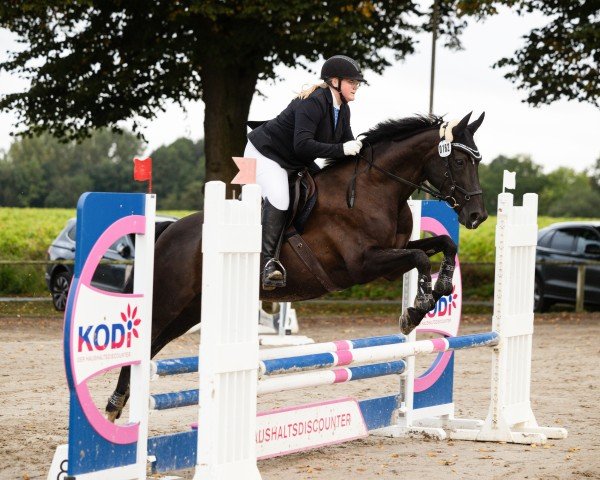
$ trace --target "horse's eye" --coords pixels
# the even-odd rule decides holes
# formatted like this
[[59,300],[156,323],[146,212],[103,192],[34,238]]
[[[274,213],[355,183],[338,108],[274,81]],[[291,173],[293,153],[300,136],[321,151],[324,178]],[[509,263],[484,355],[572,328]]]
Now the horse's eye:
[[457,165],[462,167],[464,164],[464,160],[461,158],[456,158],[456,163]]

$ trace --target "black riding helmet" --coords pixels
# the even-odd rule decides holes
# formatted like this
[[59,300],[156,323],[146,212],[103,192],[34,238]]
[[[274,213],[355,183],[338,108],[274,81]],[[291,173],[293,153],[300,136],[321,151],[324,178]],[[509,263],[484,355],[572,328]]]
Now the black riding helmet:
[[[321,69],[321,79],[341,94],[341,85],[334,87],[331,82],[332,78],[356,80],[362,82],[366,82],[364,78],[357,62],[351,58],[343,55],[336,55],[326,60]],[[343,102],[347,103],[343,95],[341,97]]]

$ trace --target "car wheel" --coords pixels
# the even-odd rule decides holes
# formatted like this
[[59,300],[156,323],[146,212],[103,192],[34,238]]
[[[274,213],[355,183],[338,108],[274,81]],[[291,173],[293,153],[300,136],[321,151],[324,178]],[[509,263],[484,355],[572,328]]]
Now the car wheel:
[[71,281],[71,275],[67,272],[63,271],[55,274],[52,278],[50,286],[53,304],[56,310],[60,311],[64,311],[66,307],[68,293]]
[[551,303],[544,297],[544,290],[542,282],[537,275],[535,278],[534,291],[534,311],[541,313],[547,311]]

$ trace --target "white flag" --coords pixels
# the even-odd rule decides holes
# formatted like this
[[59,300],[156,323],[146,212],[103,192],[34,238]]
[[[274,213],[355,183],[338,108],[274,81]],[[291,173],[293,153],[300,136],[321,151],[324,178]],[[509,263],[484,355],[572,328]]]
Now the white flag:
[[503,191],[507,189],[515,190],[516,186],[516,172],[512,172],[505,170],[504,169],[503,178]]

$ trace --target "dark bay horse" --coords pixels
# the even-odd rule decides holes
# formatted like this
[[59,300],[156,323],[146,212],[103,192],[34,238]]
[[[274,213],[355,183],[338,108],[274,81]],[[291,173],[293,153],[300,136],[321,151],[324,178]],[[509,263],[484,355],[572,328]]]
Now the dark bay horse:
[[[367,132],[359,158],[347,158],[331,162],[314,177],[319,196],[302,233],[302,240],[312,251],[331,282],[339,289],[369,282],[382,277],[394,281],[413,268],[417,268],[419,281],[415,305],[402,313],[401,328],[405,334],[413,330],[441,296],[450,294],[457,246],[447,235],[409,241],[412,230],[412,217],[407,201],[416,188],[425,182],[436,189],[434,194],[448,202],[458,213],[460,223],[469,228],[476,228],[487,218],[478,177],[478,167],[481,157],[472,137],[483,121],[483,116],[469,125],[470,113],[459,122],[444,123],[440,117],[421,116],[385,122]],[[202,274],[202,233],[203,215],[199,212],[183,218],[165,230],[156,242],[155,253],[153,315],[151,356],[155,356],[169,342],[183,334],[200,321]],[[329,292],[287,242],[282,248],[281,259],[287,270],[287,286],[270,291],[261,290],[261,299],[269,301],[295,301],[316,298]],[[117,386],[106,408],[109,420],[118,419],[128,397],[130,367],[123,367]],[[430,256],[444,252],[437,283],[432,288]],[[351,209],[346,197],[347,189],[354,178],[355,201]],[[450,142],[451,148],[447,157],[448,147],[438,150],[441,138]]]

